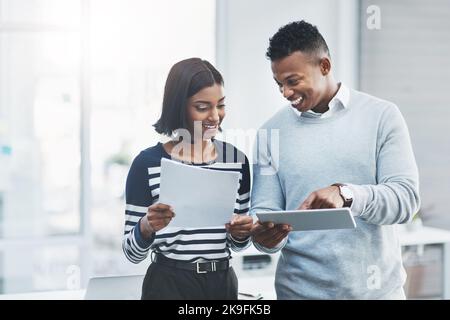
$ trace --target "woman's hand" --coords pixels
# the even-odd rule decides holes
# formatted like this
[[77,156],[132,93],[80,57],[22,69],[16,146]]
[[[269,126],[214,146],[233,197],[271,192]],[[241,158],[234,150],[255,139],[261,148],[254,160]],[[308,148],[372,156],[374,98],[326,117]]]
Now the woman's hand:
[[230,233],[233,238],[237,240],[243,240],[250,236],[250,233],[252,229],[253,223],[253,219],[251,216],[245,215],[235,215],[230,222],[225,225],[226,226],[226,230]]
[[143,238],[149,239],[152,235],[154,233],[166,227],[170,222],[175,215],[172,208],[168,205],[160,203],[156,203],[148,207],[147,214],[141,219],[140,228],[141,234],[145,237]]

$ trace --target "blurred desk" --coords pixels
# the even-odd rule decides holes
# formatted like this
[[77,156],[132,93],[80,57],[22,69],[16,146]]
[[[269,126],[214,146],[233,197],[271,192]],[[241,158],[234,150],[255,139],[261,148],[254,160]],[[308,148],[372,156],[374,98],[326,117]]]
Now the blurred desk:
[[414,230],[410,230],[404,225],[398,225],[400,243],[402,247],[415,246],[422,246],[436,244],[442,246],[442,297],[444,299],[450,299],[450,231],[429,227],[420,227]]
[[[252,246],[243,252],[233,254],[232,263],[239,280],[239,291],[244,293],[261,294],[264,299],[276,299],[274,284],[275,271],[279,253],[270,255],[265,254],[260,252]],[[442,246],[442,299],[450,299],[450,231],[429,227],[420,227],[414,230],[410,230],[404,225],[397,225],[400,243],[402,247],[410,247],[414,246],[419,247],[427,245],[438,245]],[[251,268],[251,259],[259,255],[265,255],[271,258],[267,265],[263,265],[254,258],[255,267]]]
[[85,290],[65,290],[63,291],[56,291],[34,292],[28,293],[6,294],[0,294],[0,300],[83,300],[85,295]]
[[233,253],[233,259],[231,259],[231,263],[238,278],[239,292],[256,296],[261,295],[263,300],[276,300],[276,295],[274,285],[275,271],[280,253],[270,254],[266,254],[259,251],[252,245],[247,249],[242,252]]
[[[256,295],[260,294],[265,299],[276,299],[274,284],[275,271],[279,253],[268,255],[260,252],[252,246],[248,249],[239,253],[234,253],[231,262],[239,280],[239,292]],[[443,278],[442,289],[442,297],[445,299],[450,299],[450,231],[428,227],[421,227],[414,230],[409,230],[403,225],[398,225],[399,239],[402,247],[433,245],[442,245],[442,274]],[[0,295],[0,300],[83,300],[85,295],[85,290],[68,290],[66,291],[34,292],[32,293],[8,294]],[[268,259],[259,259],[263,256]]]

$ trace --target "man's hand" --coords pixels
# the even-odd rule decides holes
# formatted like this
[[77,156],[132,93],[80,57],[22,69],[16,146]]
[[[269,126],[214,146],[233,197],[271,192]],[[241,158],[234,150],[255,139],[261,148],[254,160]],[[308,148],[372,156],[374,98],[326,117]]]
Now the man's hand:
[[230,222],[225,225],[226,226],[226,230],[230,233],[233,238],[237,240],[244,240],[249,236],[253,226],[253,219],[251,216],[245,215],[235,215]]
[[273,248],[279,244],[288,234],[293,228],[286,224],[279,224],[275,225],[274,223],[270,222],[260,223],[262,222],[258,221],[253,225],[252,231],[253,241],[267,248]]
[[311,193],[304,201],[297,210],[317,209],[328,208],[342,208],[344,204],[344,201],[340,194],[339,186],[330,186],[325,188],[317,190]]
[[140,228],[141,233],[145,239],[150,238],[152,234],[162,229],[167,226],[175,215],[172,208],[168,205],[160,203],[156,203],[148,207],[147,214],[141,219]]

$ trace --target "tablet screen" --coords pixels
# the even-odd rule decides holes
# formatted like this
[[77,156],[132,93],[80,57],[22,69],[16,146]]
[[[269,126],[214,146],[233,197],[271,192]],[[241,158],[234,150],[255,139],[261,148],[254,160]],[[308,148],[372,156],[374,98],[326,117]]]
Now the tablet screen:
[[272,222],[276,224],[288,224],[292,227],[294,231],[321,230],[334,229],[351,229],[357,227],[350,209],[348,208],[337,208],[335,209],[318,209],[304,210],[282,211],[261,212],[257,212],[256,215],[261,222]]

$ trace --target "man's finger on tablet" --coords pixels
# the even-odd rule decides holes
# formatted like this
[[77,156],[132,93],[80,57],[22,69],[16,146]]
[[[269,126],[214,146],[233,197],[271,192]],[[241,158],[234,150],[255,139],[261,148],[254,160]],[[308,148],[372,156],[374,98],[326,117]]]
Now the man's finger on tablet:
[[311,193],[303,202],[298,209],[299,210],[306,210],[312,208],[312,204],[315,199],[316,198],[315,193]]

